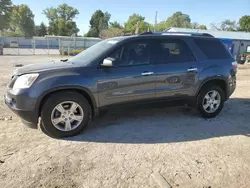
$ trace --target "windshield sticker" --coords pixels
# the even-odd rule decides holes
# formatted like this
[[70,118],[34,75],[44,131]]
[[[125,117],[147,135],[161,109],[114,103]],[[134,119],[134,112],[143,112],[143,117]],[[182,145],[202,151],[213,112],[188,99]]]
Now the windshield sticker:
[[109,40],[111,41],[107,41],[108,44],[115,44],[119,41]]

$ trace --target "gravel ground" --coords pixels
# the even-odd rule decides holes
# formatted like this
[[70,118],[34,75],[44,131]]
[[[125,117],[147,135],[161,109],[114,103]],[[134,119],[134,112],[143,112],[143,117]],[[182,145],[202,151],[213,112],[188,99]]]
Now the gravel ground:
[[11,74],[14,69],[13,64],[41,62],[59,58],[60,57],[38,56],[1,56],[0,61],[0,143],[0,188],[15,188],[49,187],[58,188],[81,187],[101,188],[120,187],[151,187],[155,188],[160,187],[152,177],[152,173],[158,173],[173,187],[197,188],[232,187],[250,187],[250,116],[250,65],[240,66],[237,81],[237,88],[230,100],[226,102],[223,110],[218,117],[208,120],[201,118],[195,110],[187,110],[182,107],[171,108],[162,106],[149,106],[135,108],[131,110],[124,109],[114,110],[94,121],[90,125],[81,135],[60,140],[50,138],[39,131],[24,127],[18,117],[11,113],[4,104],[2,97],[6,89],[6,85],[10,79]]

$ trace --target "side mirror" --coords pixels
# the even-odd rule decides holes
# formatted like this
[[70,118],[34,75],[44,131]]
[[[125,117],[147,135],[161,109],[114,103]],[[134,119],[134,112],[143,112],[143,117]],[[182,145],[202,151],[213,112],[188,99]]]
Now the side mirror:
[[112,67],[113,66],[113,62],[116,60],[112,58],[105,58],[102,63],[101,66],[106,67]]

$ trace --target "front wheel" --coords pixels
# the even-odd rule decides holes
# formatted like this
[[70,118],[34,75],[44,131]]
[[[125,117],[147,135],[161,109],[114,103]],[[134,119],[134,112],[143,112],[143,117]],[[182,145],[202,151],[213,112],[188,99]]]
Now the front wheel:
[[225,94],[223,90],[220,87],[216,86],[205,86],[201,91],[198,97],[197,101],[198,105],[198,109],[203,117],[206,118],[212,118],[218,115],[222,109],[224,105],[225,98]]
[[81,94],[73,92],[60,92],[50,96],[45,102],[42,108],[41,116],[42,122],[41,120],[41,125],[45,133],[52,137],[64,137],[73,136],[81,132],[88,124],[91,119],[91,108],[88,102]]

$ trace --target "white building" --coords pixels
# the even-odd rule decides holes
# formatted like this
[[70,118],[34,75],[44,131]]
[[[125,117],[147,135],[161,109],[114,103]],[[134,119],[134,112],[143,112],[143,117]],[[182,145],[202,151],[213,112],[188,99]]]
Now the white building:
[[247,51],[250,52],[250,33],[242,32],[237,32],[223,31],[207,30],[193,29],[179,28],[171,27],[166,30],[166,31],[173,32],[184,32],[203,33],[207,33],[212,35],[217,38],[223,39],[226,41],[227,39],[230,43],[230,39],[232,42],[232,52],[234,56],[238,57],[239,54],[247,52]]

